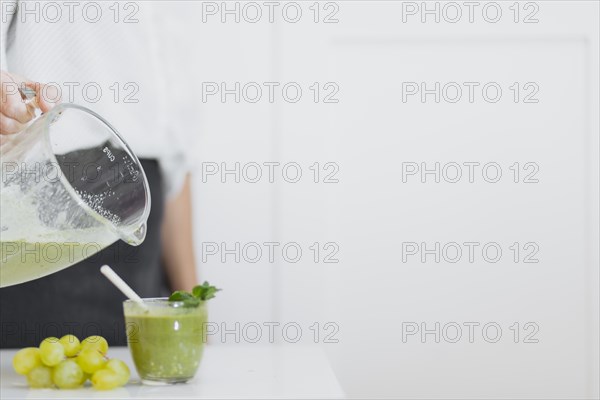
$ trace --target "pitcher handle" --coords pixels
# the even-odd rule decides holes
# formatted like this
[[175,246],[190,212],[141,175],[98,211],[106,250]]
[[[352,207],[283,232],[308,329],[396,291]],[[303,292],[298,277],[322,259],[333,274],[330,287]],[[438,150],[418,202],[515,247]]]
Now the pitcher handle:
[[18,89],[21,96],[21,97],[26,105],[32,104],[33,105],[37,107],[36,96],[37,95],[35,90],[31,88],[24,86],[23,86]]

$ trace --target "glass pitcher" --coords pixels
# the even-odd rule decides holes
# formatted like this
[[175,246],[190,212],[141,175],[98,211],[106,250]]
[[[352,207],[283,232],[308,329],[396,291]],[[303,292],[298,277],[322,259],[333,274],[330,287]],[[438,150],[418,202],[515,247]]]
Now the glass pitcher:
[[12,135],[2,135],[0,145],[1,176],[0,191],[0,287],[10,286],[42,277],[61,270],[90,256],[120,239],[132,245],[142,244],[146,233],[146,224],[150,209],[150,193],[147,180],[140,162],[116,130],[100,116],[90,110],[74,104],[59,104],[50,111],[38,117],[22,132]]

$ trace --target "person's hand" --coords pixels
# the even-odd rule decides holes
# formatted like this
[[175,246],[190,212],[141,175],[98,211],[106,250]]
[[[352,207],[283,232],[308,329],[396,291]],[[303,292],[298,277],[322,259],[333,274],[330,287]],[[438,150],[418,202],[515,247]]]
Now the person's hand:
[[[17,133],[24,129],[27,125],[35,116],[35,106],[38,106],[44,113],[49,111],[60,101],[58,92],[56,88],[52,86],[46,86],[38,83],[32,82],[5,71],[0,71],[0,134],[5,135]],[[18,89],[24,86],[33,89],[36,93],[36,100],[28,104],[24,102]]]

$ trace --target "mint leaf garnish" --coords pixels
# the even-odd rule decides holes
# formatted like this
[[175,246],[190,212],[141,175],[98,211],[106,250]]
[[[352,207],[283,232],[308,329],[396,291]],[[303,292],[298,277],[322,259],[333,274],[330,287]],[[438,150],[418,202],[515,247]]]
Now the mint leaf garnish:
[[206,281],[201,285],[197,285],[199,286],[194,287],[192,292],[194,297],[198,298],[204,301],[211,299],[215,297],[216,292],[222,290],[215,287],[216,286],[212,286]]
[[203,301],[211,299],[215,297],[216,292],[222,290],[210,285],[206,280],[202,285],[198,285],[194,287],[191,293],[184,291],[176,291],[172,293],[168,300],[175,302],[183,302],[184,307],[194,307],[199,305]]
[[174,291],[169,298],[169,301],[184,301],[189,299],[194,298],[194,296],[188,292],[182,291]]

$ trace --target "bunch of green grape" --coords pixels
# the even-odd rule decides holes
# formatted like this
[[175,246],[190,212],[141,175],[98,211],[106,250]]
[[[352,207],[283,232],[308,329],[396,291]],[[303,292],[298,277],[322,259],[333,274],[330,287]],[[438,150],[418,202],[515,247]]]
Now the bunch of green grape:
[[70,389],[82,387],[89,378],[94,388],[100,390],[110,390],[124,385],[129,381],[130,371],[127,365],[121,360],[107,358],[108,345],[107,340],[100,336],[90,336],[80,342],[75,335],[66,335],[61,338],[49,337],[43,340],[38,348],[32,347],[20,349],[13,358],[13,367],[18,374],[25,375],[30,388],[49,388]]

